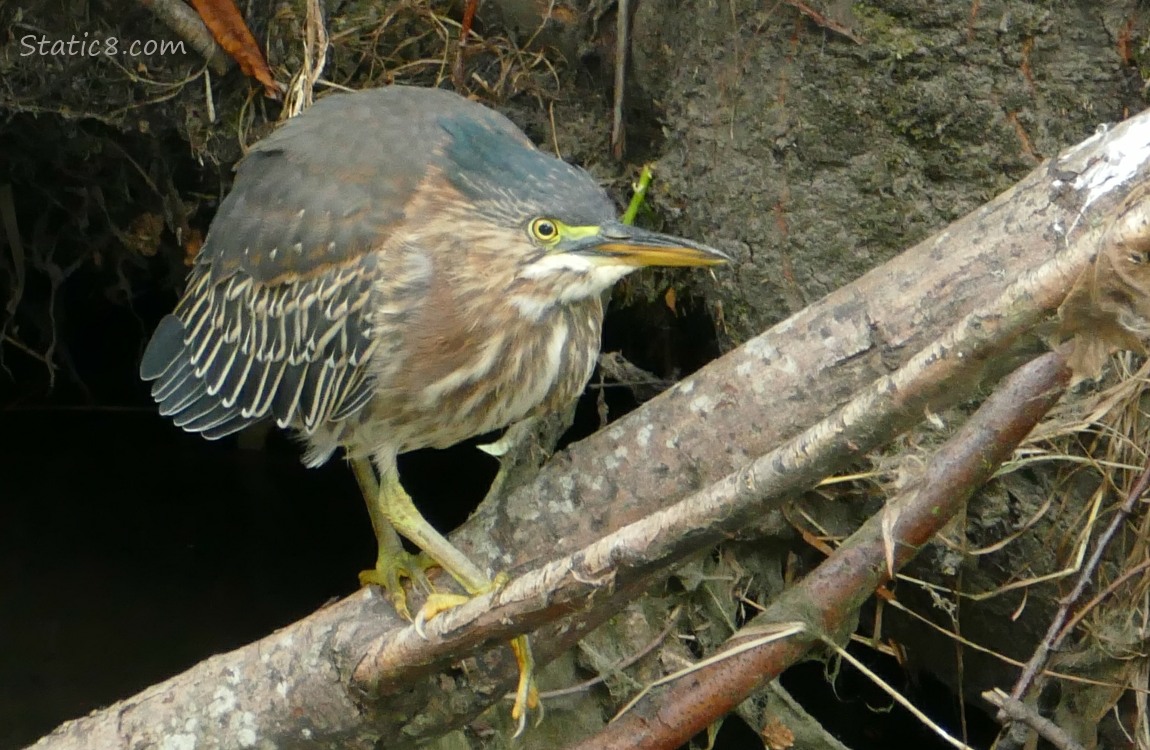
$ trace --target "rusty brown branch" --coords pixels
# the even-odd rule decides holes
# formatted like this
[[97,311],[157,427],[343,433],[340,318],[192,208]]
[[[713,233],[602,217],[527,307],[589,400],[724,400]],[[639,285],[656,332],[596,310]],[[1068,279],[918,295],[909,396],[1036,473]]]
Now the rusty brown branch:
[[708,665],[658,689],[593,738],[573,745],[568,750],[652,750],[678,747],[741,703],[750,693],[794,663],[826,635],[837,640],[852,629],[858,610],[875,588],[888,580],[884,524],[895,541],[895,567],[902,568],[962,507],[972,492],[984,483],[1060,397],[1071,376],[1064,355],[1051,352],[1026,365],[1010,377],[933,457],[916,483],[903,492],[853,534],[822,565],[780,597],[729,640],[724,651],[733,651],[776,623],[799,620],[807,624],[807,635],[772,641]]

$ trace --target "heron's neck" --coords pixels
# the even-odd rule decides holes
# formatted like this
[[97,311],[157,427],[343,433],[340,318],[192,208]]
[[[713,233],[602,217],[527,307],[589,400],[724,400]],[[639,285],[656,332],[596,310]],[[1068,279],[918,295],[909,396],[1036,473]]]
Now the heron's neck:
[[558,309],[581,304],[592,299],[598,300],[621,278],[635,269],[623,266],[605,266],[579,272],[570,270],[560,273],[543,275],[519,274],[507,290],[506,300],[519,311],[522,316],[531,320],[539,320]]

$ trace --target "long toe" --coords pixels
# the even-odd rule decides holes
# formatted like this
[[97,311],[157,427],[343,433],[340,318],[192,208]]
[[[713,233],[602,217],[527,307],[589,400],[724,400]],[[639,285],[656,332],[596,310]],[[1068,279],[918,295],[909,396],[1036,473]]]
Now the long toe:
[[512,718],[517,721],[516,738],[525,731],[528,714],[532,711],[538,711],[537,723],[542,720],[543,711],[534,677],[534,661],[529,642],[527,636],[519,636],[510,643],[519,668],[519,677],[512,712]]
[[[528,715],[534,711],[538,711],[538,720],[542,719],[542,706],[534,677],[534,659],[527,635],[521,635],[512,640],[510,644],[519,668],[519,673],[512,711],[512,717],[517,723],[516,737],[525,731]],[[427,622],[446,611],[470,601],[474,597],[468,596],[436,592],[431,594],[416,616],[413,623],[417,633],[423,638],[427,637],[424,629]],[[501,585],[505,577],[499,576],[488,586],[493,589]]]
[[411,622],[412,618],[407,601],[407,591],[403,583],[407,581],[425,591],[433,591],[424,571],[435,564],[425,556],[411,554],[404,551],[379,556],[375,568],[361,571],[359,575],[360,586],[377,585],[382,588],[400,616]]
[[425,626],[427,622],[436,616],[448,610],[459,606],[471,600],[471,596],[437,592],[432,592],[429,596],[417,614],[413,622],[417,632],[421,637],[426,639]]

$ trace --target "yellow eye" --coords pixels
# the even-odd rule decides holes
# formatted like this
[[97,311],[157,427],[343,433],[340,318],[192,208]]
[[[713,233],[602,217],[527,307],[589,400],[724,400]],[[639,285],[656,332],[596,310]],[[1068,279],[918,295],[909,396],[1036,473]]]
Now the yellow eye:
[[530,226],[530,232],[536,239],[544,243],[551,243],[556,241],[559,236],[559,230],[556,222],[545,218],[538,218],[533,220]]

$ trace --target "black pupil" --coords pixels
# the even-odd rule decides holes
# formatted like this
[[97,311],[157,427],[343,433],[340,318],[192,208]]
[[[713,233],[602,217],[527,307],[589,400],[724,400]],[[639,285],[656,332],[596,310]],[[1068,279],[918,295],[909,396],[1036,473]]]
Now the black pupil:
[[537,233],[543,238],[551,238],[556,232],[554,225],[551,223],[546,221],[542,221],[537,224]]

